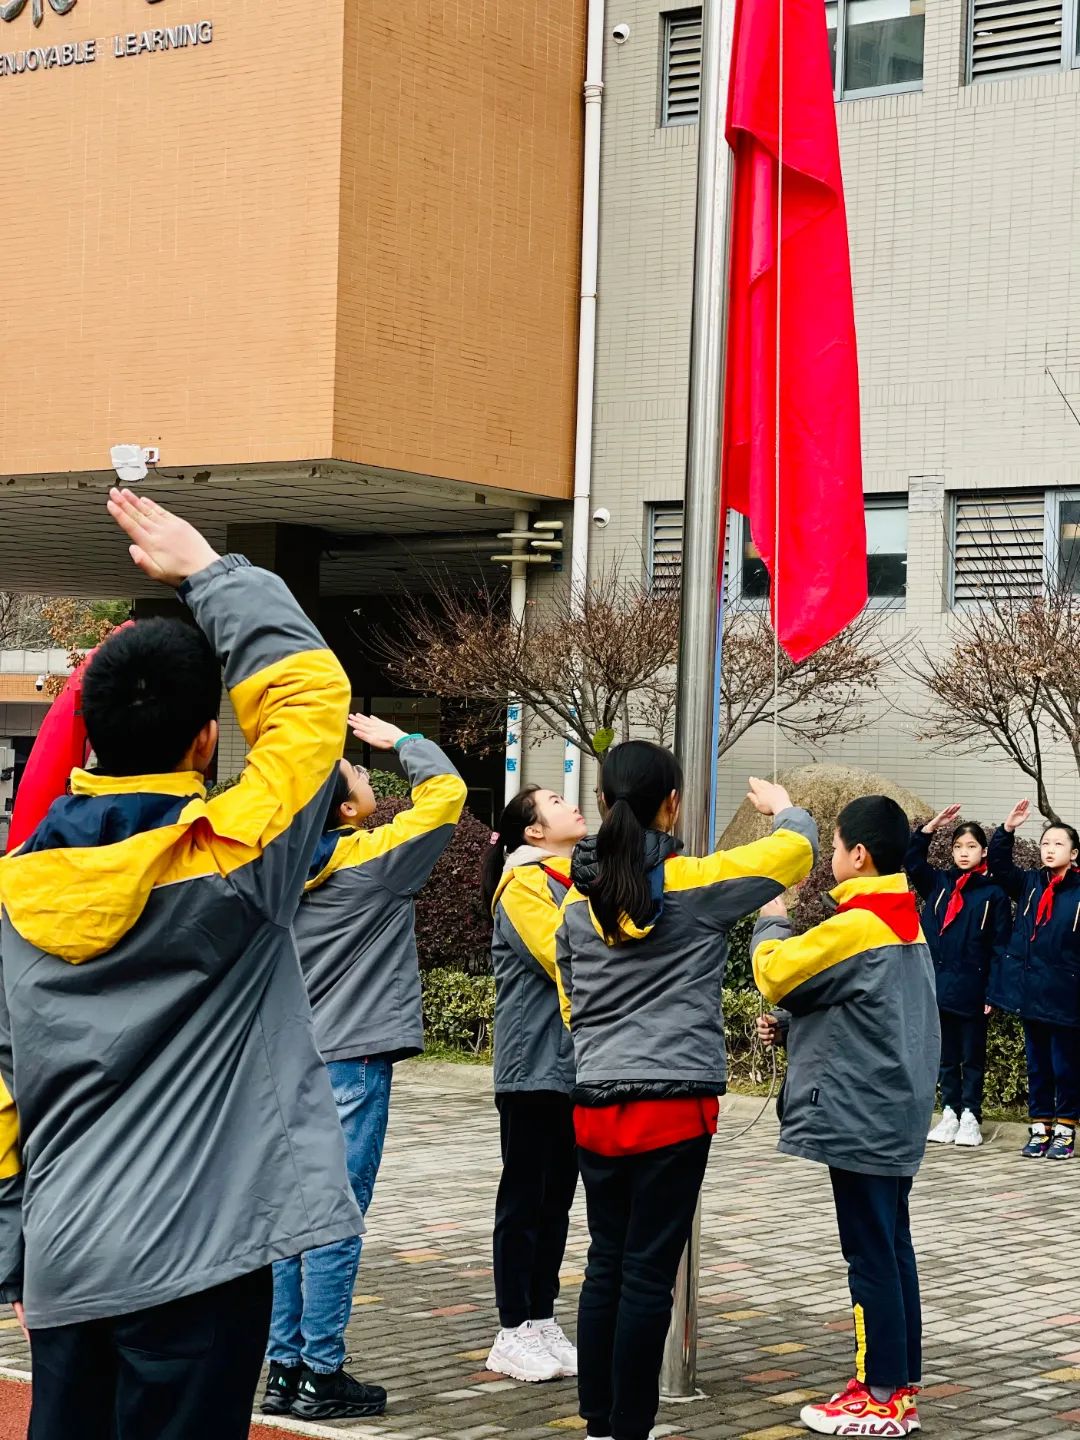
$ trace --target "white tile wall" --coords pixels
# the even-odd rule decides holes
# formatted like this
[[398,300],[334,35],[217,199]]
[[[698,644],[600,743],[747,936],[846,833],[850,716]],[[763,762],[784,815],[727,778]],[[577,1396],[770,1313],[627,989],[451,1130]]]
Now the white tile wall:
[[[961,86],[962,0],[926,0],[925,83],[923,93],[844,102],[837,109],[849,213],[861,365],[865,488],[910,493],[909,592],[902,634],[938,646],[944,638],[945,535],[944,492],[956,488],[1080,485],[1080,427],[1045,372],[1047,366],[1080,411],[1080,173],[1080,71]],[[640,563],[646,502],[680,497],[683,482],[697,127],[657,129],[661,8],[660,0],[610,0],[608,22],[632,27],[626,45],[606,47],[593,503],[609,506],[613,522],[591,538],[594,564],[617,556]],[[939,805],[954,799],[991,821],[1027,789],[1021,776],[991,750],[966,758],[935,753],[886,699],[874,724],[823,747],[820,755],[881,770]],[[771,763],[771,736],[759,729],[721,762],[720,815],[739,803],[746,773]],[[1051,743],[1054,801],[1065,814],[1080,817],[1080,781],[1070,758]],[[781,764],[808,758],[789,744],[780,745]]]

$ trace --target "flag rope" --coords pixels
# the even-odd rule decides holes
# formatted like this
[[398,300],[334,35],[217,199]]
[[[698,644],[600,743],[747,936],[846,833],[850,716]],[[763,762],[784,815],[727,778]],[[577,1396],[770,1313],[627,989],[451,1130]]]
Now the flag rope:
[[780,614],[781,592],[780,576],[781,428],[781,331],[783,260],[782,256],[784,172],[784,22],[785,0],[777,0],[779,16],[778,35],[778,86],[777,204],[775,329],[774,468],[773,604],[773,781],[778,782],[779,768],[778,762],[780,721],[779,698],[780,670]]

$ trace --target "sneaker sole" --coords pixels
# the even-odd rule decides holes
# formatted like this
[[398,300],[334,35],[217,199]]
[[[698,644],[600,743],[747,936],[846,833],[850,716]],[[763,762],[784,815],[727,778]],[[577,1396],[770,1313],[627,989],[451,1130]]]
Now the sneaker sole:
[[830,1420],[814,1422],[805,1409],[800,1416],[803,1424],[814,1433],[834,1435],[844,1437],[878,1437],[878,1440],[891,1440],[891,1437],[904,1437],[910,1432],[907,1426],[901,1421],[863,1420],[854,1419],[840,1421],[835,1424]]
[[564,1373],[561,1369],[550,1376],[545,1376],[525,1374],[521,1368],[505,1363],[492,1364],[490,1355],[485,1367],[490,1373],[499,1374],[523,1383],[546,1383],[563,1377]]
[[292,1412],[292,1400],[273,1399],[275,1400],[265,1401],[260,1405],[260,1413],[264,1415],[277,1416],[289,1416]]
[[964,1140],[958,1139],[953,1142],[957,1148],[978,1148],[985,1142],[980,1138],[976,1140]]
[[927,1143],[937,1144],[941,1144],[945,1145],[955,1143],[955,1137],[949,1138],[943,1136],[939,1137],[931,1135],[927,1137]]
[[313,1421],[335,1419],[353,1419],[377,1417],[383,1415],[386,1409],[386,1402],[375,1404],[344,1404],[340,1402],[327,1401],[323,1402],[296,1402],[286,1413],[293,1418]]

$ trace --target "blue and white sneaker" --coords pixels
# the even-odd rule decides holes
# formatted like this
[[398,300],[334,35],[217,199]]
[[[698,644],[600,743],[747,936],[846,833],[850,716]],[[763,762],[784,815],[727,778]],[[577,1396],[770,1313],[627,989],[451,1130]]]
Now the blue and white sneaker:
[[1052,1140],[1046,1151],[1046,1158],[1056,1160],[1066,1160],[1073,1157],[1074,1149],[1075,1133],[1073,1127],[1067,1125],[1059,1124],[1055,1126]]
[[1019,1153],[1026,1158],[1042,1158],[1046,1155],[1051,1143],[1051,1135],[1046,1125],[1040,1122],[1035,1122],[1029,1128],[1029,1140]]

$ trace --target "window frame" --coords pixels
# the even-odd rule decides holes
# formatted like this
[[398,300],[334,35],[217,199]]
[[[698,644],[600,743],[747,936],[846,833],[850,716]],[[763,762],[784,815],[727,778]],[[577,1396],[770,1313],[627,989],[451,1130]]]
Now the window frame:
[[698,125],[700,120],[700,60],[699,65],[699,107],[692,117],[679,117],[672,119],[668,117],[670,69],[669,61],[671,28],[674,23],[685,22],[696,16],[699,23],[703,25],[703,5],[683,5],[676,9],[662,11],[660,15],[660,73],[658,129],[677,129]]
[[[834,100],[838,103],[898,94],[922,93],[925,81],[925,31],[924,34],[923,74],[919,81],[886,86],[870,87],[850,91],[844,87],[846,56],[846,23],[849,0],[833,0],[837,7],[836,58],[833,93]],[[824,6],[827,0],[821,0]]]
[[964,82],[967,86],[1006,82],[1034,75],[1067,72],[1080,67],[1080,0],[1062,0],[1062,36],[1060,62],[1056,71],[1053,67],[1037,66],[980,76],[974,75],[974,24],[975,0],[967,0],[966,7],[965,30]]

